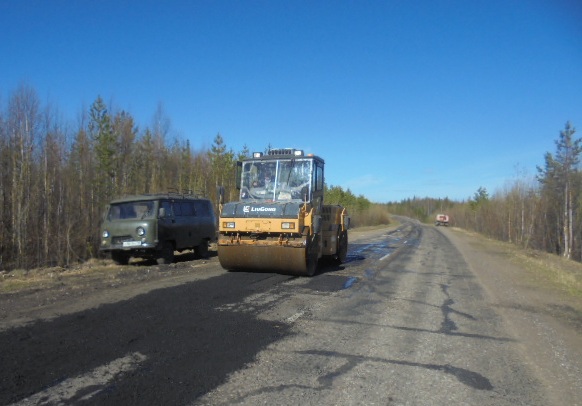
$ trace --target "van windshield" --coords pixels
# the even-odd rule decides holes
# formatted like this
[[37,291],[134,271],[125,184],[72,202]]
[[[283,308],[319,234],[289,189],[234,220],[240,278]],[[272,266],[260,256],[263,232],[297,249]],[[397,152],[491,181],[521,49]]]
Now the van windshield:
[[112,221],[128,219],[145,219],[154,218],[155,211],[154,210],[154,201],[135,201],[133,202],[127,202],[111,204],[108,215],[108,220]]
[[309,196],[312,176],[312,160],[308,159],[272,159],[274,160],[247,161],[243,163],[242,176],[241,199],[265,200],[270,201],[303,201]]

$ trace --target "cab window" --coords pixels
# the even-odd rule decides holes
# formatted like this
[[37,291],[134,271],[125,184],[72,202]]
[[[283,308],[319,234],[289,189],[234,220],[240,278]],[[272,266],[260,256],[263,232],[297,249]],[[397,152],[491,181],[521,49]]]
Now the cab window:
[[[172,217],[173,215],[172,206],[170,202],[168,201],[162,201],[160,205],[160,217]],[[163,216],[162,214],[163,212]]]
[[322,164],[317,163],[316,167],[315,176],[315,190],[320,191],[318,190],[323,190],[324,186],[323,166],[320,165]]

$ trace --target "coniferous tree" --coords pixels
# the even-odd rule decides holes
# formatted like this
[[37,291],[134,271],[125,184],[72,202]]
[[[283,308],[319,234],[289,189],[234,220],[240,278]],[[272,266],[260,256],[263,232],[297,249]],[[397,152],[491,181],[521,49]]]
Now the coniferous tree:
[[224,186],[229,201],[236,197],[236,191],[233,182],[233,175],[235,166],[234,153],[227,148],[222,136],[218,133],[215,138],[208,155],[214,179],[212,187]]
[[135,148],[136,152],[136,156],[133,162],[133,171],[135,172],[136,184],[136,191],[143,191],[143,193],[151,193],[154,191],[152,187],[154,168],[154,148],[153,137],[150,129],[148,127],[143,135],[139,140]]
[[99,203],[109,200],[113,194],[116,181],[115,161],[117,150],[116,138],[113,131],[112,120],[100,95],[91,106],[89,114],[89,133],[93,142],[94,156],[96,160],[96,171],[97,201]]
[[556,211],[556,229],[561,230],[561,236],[560,247],[562,255],[567,258],[571,258],[574,241],[574,212],[576,208],[574,199],[580,154],[582,152],[581,139],[574,139],[575,129],[568,121],[556,141],[556,151],[555,156],[548,152],[545,156],[545,165],[543,169],[538,167],[539,174],[538,179],[542,185],[543,193],[551,199],[547,201],[556,201],[560,206],[550,207]]
[[138,131],[133,118],[129,113],[122,111],[114,116],[112,123],[112,143],[116,150],[113,155],[115,158],[113,162],[115,175],[114,176],[115,184],[112,185],[113,191],[113,195],[124,194],[137,193],[138,191],[135,186],[136,180],[136,174],[133,162],[134,156],[135,141]]

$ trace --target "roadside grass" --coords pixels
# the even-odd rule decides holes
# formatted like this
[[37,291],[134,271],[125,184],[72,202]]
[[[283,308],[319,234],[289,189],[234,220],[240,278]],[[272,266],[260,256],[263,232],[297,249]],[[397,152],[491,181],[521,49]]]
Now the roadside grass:
[[559,288],[577,297],[582,297],[582,264],[572,260],[568,260],[560,256],[529,249],[520,249],[513,246],[514,254],[517,260],[522,262],[527,265],[527,269],[530,269],[545,280]]
[[[136,258],[130,259],[129,266],[116,265],[111,259],[94,258],[82,263],[69,267],[51,267],[26,270],[18,269],[7,272],[0,272],[0,294],[33,293],[37,291],[66,289],[74,291],[78,289],[89,288],[94,285],[103,284],[114,287],[134,278],[143,280],[151,278],[159,274],[166,276],[179,269],[179,262],[188,261],[195,257],[192,251],[176,254],[176,263],[168,265],[162,269],[154,262]],[[211,251],[217,250],[211,247]]]
[[392,225],[393,221],[392,217],[386,209],[382,207],[378,206],[372,206],[370,209],[358,212],[359,211],[349,212],[351,219],[351,227],[379,226]]
[[575,261],[566,259],[557,255],[531,249],[526,249],[519,247],[514,244],[493,239],[484,236],[477,233],[454,227],[455,230],[477,238],[486,243],[495,245],[510,260],[515,264],[520,265],[534,276],[537,283],[553,287],[578,298],[582,298],[582,263]]
[[83,279],[88,283],[91,279],[105,276],[114,277],[112,271],[118,268],[110,261],[99,259],[92,259],[84,263],[68,268],[60,267],[40,268],[28,270],[17,269],[10,272],[4,272],[0,274],[0,294],[13,293],[30,290],[35,290],[58,287],[60,285],[67,285],[68,280],[77,279]]

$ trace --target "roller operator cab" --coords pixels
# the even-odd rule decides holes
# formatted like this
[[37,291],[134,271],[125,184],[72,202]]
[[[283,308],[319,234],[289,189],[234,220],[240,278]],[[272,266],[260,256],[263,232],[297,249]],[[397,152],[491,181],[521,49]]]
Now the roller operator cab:
[[324,160],[319,157],[305,154],[299,149],[276,149],[265,153],[254,153],[252,157],[237,163],[237,187],[240,192],[238,201],[221,204],[219,224],[218,251],[219,260],[223,268],[230,270],[250,270],[312,276],[315,272],[319,261],[322,257],[327,257],[339,263],[344,262],[347,254],[349,218],[346,208],[338,205],[324,205]]

